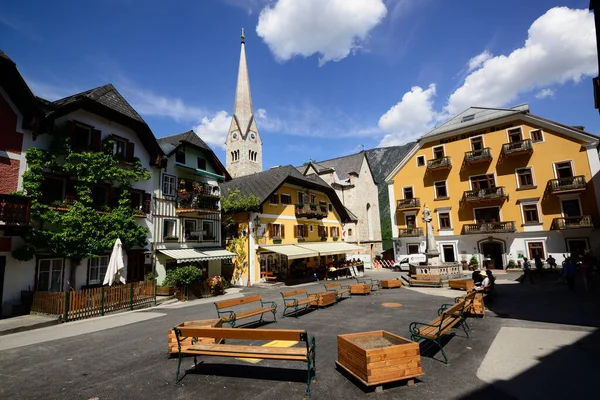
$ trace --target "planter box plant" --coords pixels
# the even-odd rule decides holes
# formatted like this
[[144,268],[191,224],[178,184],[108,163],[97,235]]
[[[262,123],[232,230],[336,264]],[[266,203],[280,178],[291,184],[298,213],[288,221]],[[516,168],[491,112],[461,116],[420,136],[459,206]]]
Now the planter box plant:
[[272,240],[274,244],[280,244],[282,243],[282,239],[274,239]]
[[408,385],[414,384],[413,378],[423,376],[420,355],[419,344],[386,331],[377,331],[338,335],[338,361],[335,363],[367,386],[381,385],[385,383],[401,380],[409,380]]

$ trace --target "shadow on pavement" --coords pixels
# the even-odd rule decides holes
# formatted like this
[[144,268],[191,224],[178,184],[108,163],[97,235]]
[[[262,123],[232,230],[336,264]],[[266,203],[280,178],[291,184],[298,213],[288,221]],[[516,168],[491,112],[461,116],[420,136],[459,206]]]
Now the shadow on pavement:
[[[186,371],[186,375],[198,375],[241,378],[275,381],[292,382],[302,382],[306,383],[307,376],[306,363],[304,363],[304,369],[273,367],[268,367],[258,366],[254,364],[250,365],[230,364],[208,363],[199,361],[197,368],[192,367]],[[317,380],[318,378],[318,370],[317,372]],[[298,363],[299,366],[303,364]]]

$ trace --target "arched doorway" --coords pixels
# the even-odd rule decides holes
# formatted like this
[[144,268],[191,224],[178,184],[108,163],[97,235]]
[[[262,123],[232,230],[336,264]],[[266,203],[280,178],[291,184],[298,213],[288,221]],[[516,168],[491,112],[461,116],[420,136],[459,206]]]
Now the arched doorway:
[[367,230],[367,234],[368,240],[373,240],[372,222],[371,213],[371,207],[370,203],[367,203],[366,208],[366,218]]
[[479,242],[479,250],[483,257],[482,266],[484,266],[486,258],[492,260],[488,262],[488,268],[493,269],[503,269],[504,267],[503,262],[504,264],[503,258],[505,251],[505,245],[504,241],[498,239],[494,239],[490,238]]

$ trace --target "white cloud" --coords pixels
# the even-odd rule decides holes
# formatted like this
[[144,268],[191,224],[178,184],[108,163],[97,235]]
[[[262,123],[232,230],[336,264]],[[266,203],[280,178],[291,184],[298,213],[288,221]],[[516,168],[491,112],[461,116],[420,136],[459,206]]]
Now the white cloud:
[[225,149],[225,144],[231,121],[231,116],[225,111],[222,110],[215,113],[213,117],[203,117],[200,121],[200,123],[192,128],[206,143],[212,146],[222,148],[220,149]]
[[450,95],[446,108],[449,113],[455,114],[473,105],[488,107],[504,106],[515,100],[519,94],[525,93],[554,84],[562,84],[568,81],[578,82],[585,76],[596,75],[598,67],[597,63],[594,22],[593,14],[586,10],[576,10],[565,7],[557,7],[549,10],[530,25],[524,46],[513,51],[508,56],[502,55],[490,58],[478,69],[467,76],[462,86]]
[[274,5],[265,7],[260,14],[256,32],[266,43],[276,58],[281,61],[286,61],[297,55],[308,57],[314,54],[319,54],[319,66],[329,61],[338,61],[346,57],[352,52],[358,49],[367,38],[370,31],[382,21],[387,12],[386,6],[382,0],[278,0]]
[[75,87],[71,87],[61,86],[45,83],[34,80],[29,79],[24,77],[25,80],[31,91],[37,96],[50,101],[54,101],[83,91]]
[[207,110],[202,108],[185,104],[183,100],[179,98],[160,95],[147,90],[140,89],[129,83],[126,83],[115,86],[141,115],[168,117],[178,122],[193,121],[199,121],[202,116],[208,114]]
[[480,67],[488,60],[494,56],[491,53],[486,50],[485,51],[477,55],[469,60],[468,65],[468,72],[470,72]]
[[543,99],[549,97],[553,97],[555,93],[554,89],[546,88],[536,94],[535,97],[538,99]]
[[388,110],[379,120],[379,127],[382,131],[389,132],[381,141],[379,146],[390,146],[403,144],[418,137],[420,135],[432,128],[437,116],[433,106],[433,99],[436,92],[436,88],[435,84],[431,84],[426,90],[418,86],[413,87],[410,92],[406,92],[403,96],[401,101]]

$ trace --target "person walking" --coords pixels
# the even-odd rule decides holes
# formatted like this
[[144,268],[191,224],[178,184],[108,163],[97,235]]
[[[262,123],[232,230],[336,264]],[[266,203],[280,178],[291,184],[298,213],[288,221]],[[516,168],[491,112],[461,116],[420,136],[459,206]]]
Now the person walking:
[[533,275],[532,277],[531,270],[531,264],[527,257],[524,257],[523,262],[523,274],[520,278],[516,279],[521,283],[523,283],[525,279],[529,278],[531,284],[534,284]]
[[564,270],[565,278],[569,288],[571,291],[575,291],[575,280],[577,272],[577,267],[574,260],[570,257],[566,260],[566,264]]

